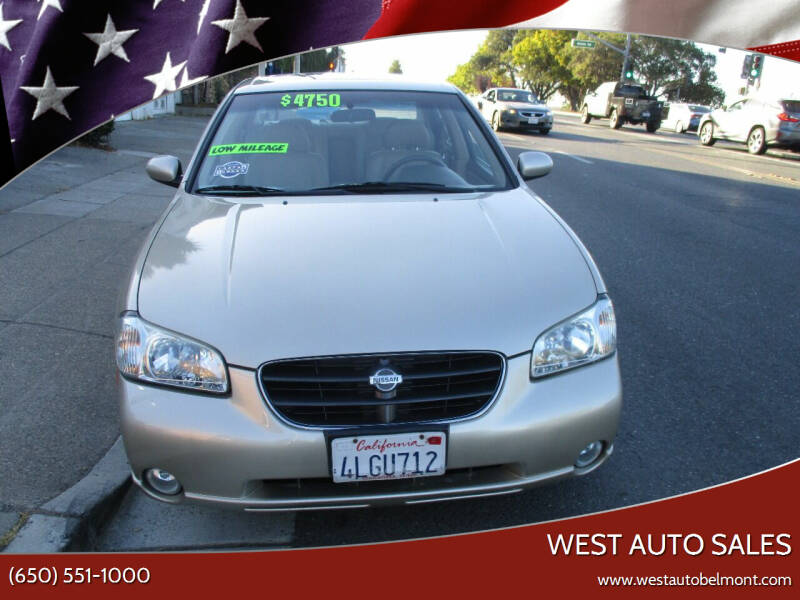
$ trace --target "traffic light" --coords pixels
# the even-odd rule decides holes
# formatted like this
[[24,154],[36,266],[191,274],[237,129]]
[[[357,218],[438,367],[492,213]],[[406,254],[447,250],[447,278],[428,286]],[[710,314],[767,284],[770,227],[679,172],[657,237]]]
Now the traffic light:
[[745,79],[749,79],[751,76],[751,72],[753,64],[754,54],[749,54],[745,56],[742,67],[741,78]]
[[630,70],[626,70],[624,75],[626,79],[633,79],[633,71],[629,69]]
[[750,77],[755,79],[760,77],[763,67],[763,62],[764,58],[763,55],[751,55],[753,59],[750,72]]
[[335,63],[330,61],[328,67],[330,71],[333,71],[335,66]]

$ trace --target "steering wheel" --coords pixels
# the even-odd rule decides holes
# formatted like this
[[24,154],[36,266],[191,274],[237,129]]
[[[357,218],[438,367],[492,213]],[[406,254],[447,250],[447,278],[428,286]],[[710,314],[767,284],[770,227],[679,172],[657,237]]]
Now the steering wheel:
[[423,154],[418,156],[409,156],[400,160],[391,166],[385,173],[383,179],[388,182],[392,176],[402,167],[415,162],[429,163],[440,167],[449,168],[445,162],[440,157]]

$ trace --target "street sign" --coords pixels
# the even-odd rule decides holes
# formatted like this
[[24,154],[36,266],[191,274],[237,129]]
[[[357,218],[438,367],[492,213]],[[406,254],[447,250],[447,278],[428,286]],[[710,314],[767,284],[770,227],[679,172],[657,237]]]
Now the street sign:
[[593,48],[596,46],[596,42],[591,40],[576,39],[572,39],[570,44],[574,47],[587,48]]

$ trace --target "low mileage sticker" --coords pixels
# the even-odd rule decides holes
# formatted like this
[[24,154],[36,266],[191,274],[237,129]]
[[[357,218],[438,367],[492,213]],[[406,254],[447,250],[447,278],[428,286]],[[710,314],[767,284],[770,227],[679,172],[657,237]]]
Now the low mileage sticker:
[[235,154],[251,154],[286,153],[289,145],[287,141],[278,143],[245,143],[223,144],[211,146],[209,150],[208,156],[215,156]]

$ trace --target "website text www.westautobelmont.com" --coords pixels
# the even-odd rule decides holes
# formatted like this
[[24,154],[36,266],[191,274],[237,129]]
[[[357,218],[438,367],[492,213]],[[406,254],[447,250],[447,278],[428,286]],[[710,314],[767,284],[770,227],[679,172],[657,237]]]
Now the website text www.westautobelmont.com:
[[757,574],[745,575],[722,575],[716,572],[713,576],[700,573],[695,575],[685,574],[675,575],[667,574],[643,576],[597,576],[597,584],[602,587],[705,587],[709,586],[746,587],[792,587],[792,580],[790,576],[762,576]]

